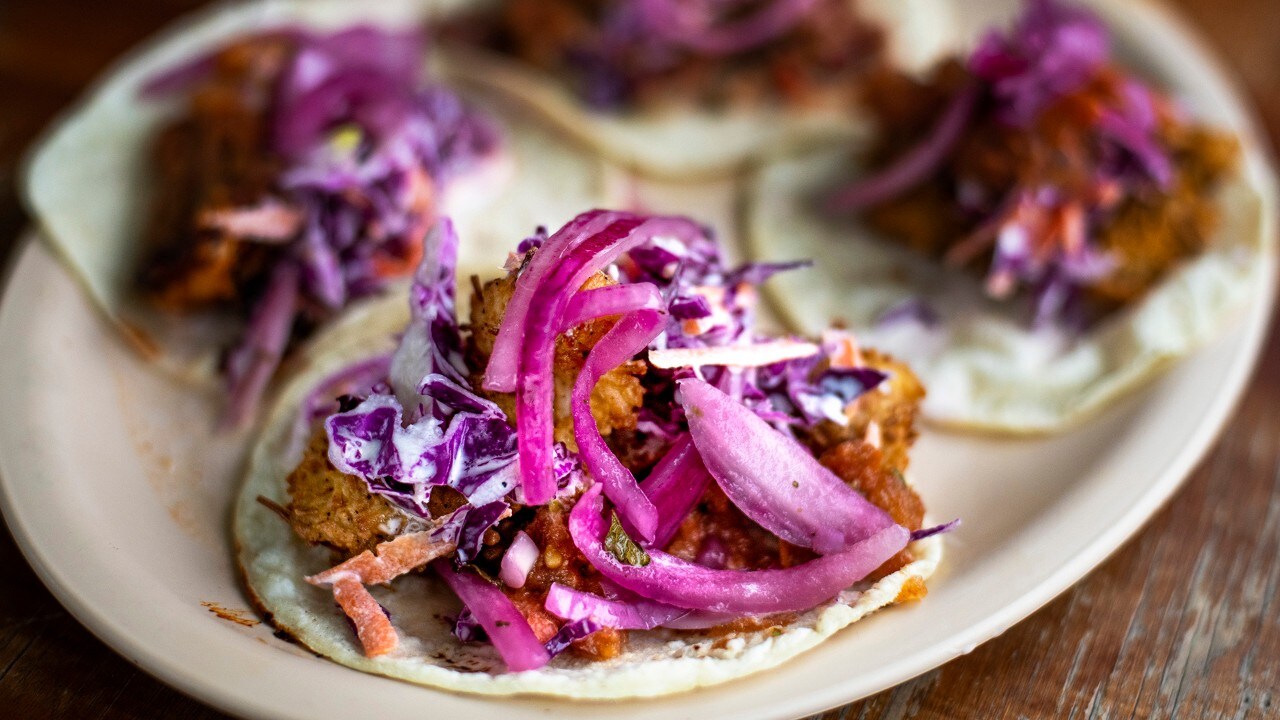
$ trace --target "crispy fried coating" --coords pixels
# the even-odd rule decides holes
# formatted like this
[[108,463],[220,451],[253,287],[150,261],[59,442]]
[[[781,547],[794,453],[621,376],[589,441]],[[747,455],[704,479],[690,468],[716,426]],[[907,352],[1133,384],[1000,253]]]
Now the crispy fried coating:
[[1148,197],[1135,197],[1123,205],[1097,238],[1099,248],[1116,259],[1114,270],[1087,289],[1091,297],[1103,304],[1118,306],[1138,299],[1180,260],[1203,252],[1219,223],[1219,213],[1213,198],[1213,191],[1238,160],[1239,146],[1235,138],[1203,128],[1170,124],[1163,129],[1164,140],[1173,150],[1175,171],[1172,183],[1166,192]]
[[906,364],[886,354],[870,349],[862,349],[865,365],[889,373],[889,379],[878,388],[860,397],[854,406],[847,427],[826,421],[819,425],[807,439],[815,455],[821,455],[827,450],[847,441],[864,439],[872,422],[879,426],[882,442],[880,450],[886,466],[900,473],[905,473],[909,464],[909,450],[918,435],[915,425],[925,390],[919,379]]
[[834,446],[819,457],[819,461],[853,488],[863,494],[871,503],[884,510],[899,524],[912,530],[920,529],[923,522],[925,508],[922,501],[911,486],[907,484],[902,475],[889,466],[880,450],[865,442],[847,441]]
[[[614,318],[602,318],[579,326],[561,335],[557,341],[554,368],[555,390],[555,439],[576,451],[569,400],[573,386],[591,348],[613,326]],[[612,370],[601,378],[593,390],[591,401],[591,410],[602,435],[607,437],[615,431],[635,429],[636,412],[643,400],[643,391],[639,379],[644,367],[639,363],[629,363]],[[517,273],[485,283],[473,296],[470,314],[472,367],[481,369],[485,367],[515,285]],[[485,392],[495,402],[514,420],[515,416],[515,402],[513,394]],[[614,284],[604,273],[595,273],[581,288],[587,290]],[[480,374],[473,378],[475,387],[481,388]]]
[[[1103,313],[1139,299],[1183,261],[1202,253],[1220,221],[1215,192],[1239,162],[1241,148],[1232,136],[1185,120],[1157,100],[1159,145],[1171,158],[1172,174],[1169,184],[1155,192],[1117,191],[1120,197],[1112,197],[1095,187],[1094,168],[1104,161],[1095,155],[1096,118],[1123,90],[1125,74],[1113,68],[1104,70],[1082,88],[1060,98],[1028,128],[1010,126],[989,114],[978,115],[949,159],[932,179],[868,210],[865,217],[876,231],[922,254],[939,259],[982,234],[981,222],[957,200],[957,186],[976,188],[992,198],[1002,198],[1023,188],[1045,185],[1059,189],[1073,202],[1099,213],[1100,223],[1089,239],[1115,261],[1110,272],[1083,288],[1092,305]],[[867,105],[876,116],[884,133],[871,153],[872,166],[884,166],[925,137],[946,102],[967,80],[965,69],[953,61],[943,66],[932,81],[924,82],[890,70],[873,76],[864,90]],[[990,246],[951,258],[981,274],[990,266]]]
[[139,268],[140,291],[156,305],[167,311],[190,311],[241,303],[246,289],[261,281],[274,250],[260,243],[253,243],[201,224],[206,213],[256,204],[271,194],[281,161],[267,150],[270,127],[266,108],[276,76],[290,49],[289,40],[255,38],[227,47],[215,56],[211,76],[195,89],[185,113],[158,133],[152,152],[152,168],[159,181],[145,238],[147,260]]
[[[558,501],[537,508],[533,518],[524,529],[540,550],[539,557],[528,574],[524,588],[512,597],[530,620],[541,640],[543,633],[535,622],[546,625],[549,618],[553,623],[550,632],[552,636],[559,627],[560,621],[551,617],[543,607],[547,593],[554,582],[577,589],[598,594],[602,592],[599,574],[575,545],[568,530],[568,510]],[[601,660],[614,657],[620,653],[625,632],[610,628],[604,628],[572,645],[574,652],[585,657]]]
[[404,516],[384,498],[369,492],[364,481],[335,469],[327,457],[328,440],[323,431],[315,434],[305,452],[303,459],[287,478],[290,501],[287,507],[289,521],[296,534],[309,543],[326,545],[346,557],[358,554],[394,537],[394,533],[387,532],[403,522]]

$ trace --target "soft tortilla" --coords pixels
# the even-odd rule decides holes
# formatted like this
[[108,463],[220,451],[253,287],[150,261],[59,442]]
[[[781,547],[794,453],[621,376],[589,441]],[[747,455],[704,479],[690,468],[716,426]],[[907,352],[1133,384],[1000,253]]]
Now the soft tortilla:
[[662,695],[719,683],[773,667],[812,647],[871,612],[892,603],[909,577],[929,578],[943,553],[939,535],[914,544],[918,560],[860,592],[847,590],[842,599],[806,613],[787,625],[723,638],[658,631],[631,634],[623,656],[604,662],[588,662],[565,654],[539,670],[508,674],[490,645],[461,645],[451,634],[447,617],[456,615],[460,607],[447,588],[430,576],[415,575],[398,578],[390,588],[370,588],[389,611],[403,639],[397,655],[375,659],[367,658],[328,589],[311,586],[302,577],[333,565],[330,552],[301,542],[282,519],[256,500],[260,495],[283,505],[288,501],[284,479],[297,462],[301,445],[294,425],[298,406],[318,380],[352,361],[391,346],[392,334],[407,321],[407,309],[390,307],[385,301],[380,308],[354,311],[303,353],[306,369],[286,386],[251,457],[248,475],[234,511],[234,534],[244,578],[255,604],[280,628],[314,651],[352,668],[450,690],[495,695],[534,694],[601,699]]
[[[1234,132],[1243,146],[1240,173],[1221,190],[1222,221],[1213,246],[1204,255],[1180,267],[1141,301],[1111,315],[1079,339],[1030,331],[1016,303],[994,304],[982,294],[977,277],[942,268],[880,240],[852,223],[826,223],[813,212],[812,198],[837,180],[848,181],[848,147],[826,149],[758,169],[749,182],[742,209],[744,232],[752,259],[815,258],[814,270],[777,277],[770,288],[775,307],[793,327],[813,330],[841,317],[868,342],[908,361],[930,390],[923,407],[926,419],[945,426],[1006,434],[1044,434],[1076,426],[1215,336],[1266,286],[1275,261],[1277,183],[1268,151],[1240,97],[1206,48],[1158,4],[1083,0],[1112,30],[1117,57],[1166,89],[1198,119]],[[945,332],[930,332],[912,323],[877,329],[876,320],[885,310],[910,297],[920,297],[942,315]],[[1014,1],[964,15],[961,43],[973,42],[990,25],[1018,8]]]
[[[159,127],[176,110],[172,103],[140,101],[137,90],[151,77],[244,34],[287,24],[330,30],[359,22],[401,28],[458,5],[458,0],[385,0],[375,3],[354,3],[341,0],[269,0],[265,2],[221,4],[181,21],[124,60],[44,138],[29,160],[22,189],[45,238],[112,322],[123,328],[139,348],[165,368],[188,380],[202,382],[214,377],[218,352],[237,332],[237,322],[219,315],[169,316],[141,304],[131,291],[151,199],[150,144]],[[506,113],[502,118],[508,150],[448,187],[442,204],[467,240],[460,249],[460,263],[464,269],[486,273],[514,241],[531,233],[537,224],[565,222],[583,208],[608,204],[608,169],[560,135],[519,114]],[[490,98],[468,98],[489,109],[495,102]]]
[[[1070,427],[1213,337],[1264,284],[1267,264],[1260,260],[1274,249],[1274,215],[1270,174],[1259,156],[1248,156],[1244,170],[1221,190],[1222,224],[1207,253],[1181,266],[1139,302],[1114,313],[1079,338],[1049,328],[1032,330],[1020,303],[996,303],[984,296],[979,278],[920,258],[850,222],[824,220],[815,210],[815,197],[849,174],[846,153],[828,149],[761,168],[749,186],[744,217],[749,255],[760,261],[816,257],[814,268],[777,277],[771,287],[779,312],[800,332],[812,332],[840,319],[866,342],[908,361],[930,390],[922,409],[929,420],[956,427],[1021,434],[1051,432]],[[886,310],[916,297],[942,317],[936,328],[913,322],[876,323]]]
[[[818,141],[837,139],[856,142],[867,140],[869,128],[857,108],[811,107],[792,109],[771,106],[725,112],[694,108],[672,107],[643,112],[608,113],[589,109],[559,79],[514,60],[472,48],[450,46],[444,54],[444,70],[462,82],[478,85],[514,98],[622,167],[648,177],[680,182],[711,179],[732,174],[753,157],[809,147]],[[954,45],[953,3],[948,0],[863,0],[856,4],[863,15],[882,24],[888,33],[887,50],[892,63],[911,71],[922,71]]]

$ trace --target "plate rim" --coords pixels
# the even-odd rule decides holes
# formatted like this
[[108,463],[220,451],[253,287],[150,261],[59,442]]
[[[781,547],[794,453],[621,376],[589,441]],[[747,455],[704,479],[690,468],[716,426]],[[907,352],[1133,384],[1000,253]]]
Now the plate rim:
[[[1242,311],[1243,350],[1233,359],[1223,384],[1230,390],[1214,400],[1194,432],[1193,440],[1171,456],[1156,482],[1117,521],[1018,600],[958,634],[959,643],[904,657],[891,667],[908,666],[895,673],[904,683],[965,653],[999,635],[1060,596],[1129,542],[1170,500],[1215,445],[1254,376],[1271,329],[1277,291],[1277,255],[1274,241],[1266,244],[1262,286]],[[15,504],[11,485],[16,459],[0,457],[0,511],[18,548],[44,585],[82,626],[132,664],[191,698],[233,713],[282,717],[277,705],[224,692],[196,673],[183,671],[111,619],[113,614],[96,609],[33,542],[31,531]],[[1123,11],[1153,14],[1179,42],[1189,46],[1223,88],[1240,104],[1246,130],[1269,180],[1274,180],[1273,158],[1251,107],[1230,73],[1225,72],[1216,55],[1179,14],[1156,0],[1147,0]],[[38,245],[47,248],[31,227],[21,232],[0,275],[0,313],[14,303],[13,280],[29,265]],[[798,700],[793,699],[789,709],[808,715],[858,700],[842,690],[848,683],[833,683]],[[1273,198],[1267,198],[1266,212],[1270,213],[1270,235],[1275,235]],[[1104,0],[1092,0],[1088,5],[1102,5]]]

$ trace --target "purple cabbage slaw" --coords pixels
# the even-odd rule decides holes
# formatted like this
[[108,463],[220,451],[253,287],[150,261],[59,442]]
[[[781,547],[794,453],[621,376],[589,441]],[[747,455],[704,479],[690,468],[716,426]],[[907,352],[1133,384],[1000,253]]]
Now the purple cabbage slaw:
[[817,5],[828,0],[615,0],[600,4],[599,16],[588,20],[592,30],[562,49],[566,66],[583,101],[600,110],[620,110],[634,97],[636,86],[648,76],[670,72],[689,59],[716,60],[758,57],[785,39],[812,16]]
[[[1108,275],[1114,262],[1092,242],[1094,234],[1105,223],[1119,196],[1165,190],[1173,177],[1173,160],[1158,136],[1160,98],[1155,90],[1131,75],[1119,77],[1119,97],[1106,100],[1090,130],[1090,190],[1084,193],[1033,178],[1021,182],[1002,197],[955,199],[967,211],[981,218],[975,230],[955,246],[946,260],[961,265],[987,248],[994,250],[986,281],[989,296],[1008,299],[1019,287],[1031,291],[1037,324],[1067,320],[1081,289]],[[854,212],[890,200],[936,176],[978,117],[993,117],[1005,126],[1031,133],[1059,99],[1081,90],[1113,69],[1109,31],[1090,11],[1053,0],[1028,0],[1022,14],[1009,31],[989,30],[967,60],[970,82],[954,93],[937,123],[918,144],[885,167],[832,194],[825,202],[830,213]]]
[[[388,366],[389,382],[379,384],[357,404],[326,419],[330,461],[340,470],[360,478],[411,516],[427,519],[431,489],[446,484],[466,496],[468,504],[438,522],[437,536],[458,546],[452,567],[435,566],[468,608],[455,623],[455,635],[476,641],[481,627],[512,670],[535,667],[575,641],[603,627],[710,627],[739,617],[805,609],[830,599],[904,548],[911,535],[824,469],[788,432],[793,426],[830,420],[844,422],[843,407],[886,377],[867,367],[827,367],[822,360],[836,349],[765,368],[715,368],[719,384],[736,389],[736,396],[697,378],[695,371],[647,369],[672,388],[666,402],[668,452],[641,484],[610,450],[590,413],[590,391],[603,374],[652,348],[755,343],[749,327],[754,285],[795,264],[724,269],[708,230],[684,218],[654,217],[598,210],[583,214],[549,237],[544,232],[521,245],[525,255],[485,376],[502,380],[502,361],[513,362],[518,427],[470,385],[455,307],[455,265],[458,237],[446,219],[431,233],[410,294],[411,322]],[[518,504],[533,505],[576,495],[587,484],[570,515],[569,530],[574,543],[607,580],[608,599],[560,586],[546,600],[547,609],[567,622],[556,636],[540,646],[522,616],[517,630],[495,636],[490,626],[511,627],[519,613],[500,587],[462,567],[475,560],[483,535]],[[785,540],[816,550],[819,558],[783,570],[733,571],[680,560],[661,551],[713,480],[750,517]],[[579,455],[551,442],[551,402],[530,402],[533,375],[550,372],[556,337],[573,323],[622,314],[590,351],[569,399]],[[622,563],[600,544],[605,524],[602,495],[608,495],[626,532],[637,537],[651,561],[643,569]],[[834,416],[807,417],[806,393],[839,407]],[[585,279],[602,270],[622,283],[581,292]],[[502,572],[520,585],[530,563],[513,556]],[[534,482],[550,485],[543,500],[529,490]],[[670,309],[676,305],[696,308],[682,319]],[[787,396],[775,409],[769,393]],[[546,422],[546,434],[525,430]],[[815,524],[842,529],[837,533],[813,528]]]
[[701,55],[720,56],[746,52],[766,44],[784,35],[802,21],[816,4],[818,0],[772,0],[758,1],[728,0],[634,0],[617,4],[614,14],[603,23],[615,32],[620,25],[633,25],[632,30],[650,43],[666,44],[672,49],[690,51]]
[[372,393],[352,409],[332,415],[324,422],[329,444],[329,459],[335,468],[364,480],[372,492],[383,496],[414,517],[431,518],[427,505],[432,487],[447,484],[467,498],[469,504],[455,511],[454,529],[460,559],[470,559],[478,550],[483,534],[510,510],[506,498],[516,487],[517,437],[500,408],[471,389],[462,365],[462,339],[457,324],[455,304],[455,273],[458,238],[451,222],[444,218],[426,239],[427,254],[410,290],[411,321],[390,363],[388,392]]
[[[223,425],[233,427],[246,424],[285,351],[297,318],[322,319],[355,299],[377,292],[395,275],[406,274],[416,265],[422,236],[433,221],[439,188],[495,152],[501,143],[492,120],[465,106],[456,95],[441,87],[427,84],[423,76],[424,40],[420,33],[358,26],[328,34],[288,27],[262,34],[255,41],[282,41],[291,48],[266,103],[271,133],[264,151],[281,158],[284,168],[272,196],[260,198],[260,205],[231,211],[232,216],[253,219],[266,206],[281,211],[272,217],[290,219],[268,288],[253,304],[243,336],[227,357],[228,399]],[[212,72],[219,50],[187,62],[150,80],[141,95],[152,99],[189,91]],[[277,227],[263,237],[279,244]],[[252,232],[245,239],[263,241]]]

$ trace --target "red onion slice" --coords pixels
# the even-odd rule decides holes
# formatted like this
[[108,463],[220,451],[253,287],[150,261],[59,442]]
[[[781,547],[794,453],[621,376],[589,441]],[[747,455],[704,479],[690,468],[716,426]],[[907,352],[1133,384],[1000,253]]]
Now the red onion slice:
[[827,202],[827,210],[834,213],[856,212],[884,202],[920,184],[942,164],[961,138],[968,125],[980,94],[978,83],[970,82],[953,96],[937,123],[921,142],[886,167],[833,194]]
[[667,453],[640,487],[658,510],[658,525],[652,543],[653,547],[664,548],[670,541],[689,512],[702,496],[713,479],[705,467],[689,435],[684,435],[672,444]]
[[797,441],[773,428],[762,418],[721,391],[695,377],[678,381],[680,400],[686,413],[692,438],[708,471],[735,505],[756,522],[785,541],[824,554],[841,551],[895,524],[887,513],[871,503],[825,468]]
[[620,518],[629,531],[639,535],[646,542],[652,542],[655,537],[658,523],[658,510],[642,490],[634,477],[608,446],[600,433],[590,409],[590,398],[593,389],[601,377],[645,348],[665,327],[665,315],[651,310],[642,310],[626,316],[617,322],[592,348],[572,390],[571,405],[575,438],[578,442],[580,459],[594,478],[603,485],[605,492],[618,509]]
[[501,560],[500,566],[499,579],[509,587],[518,589],[523,587],[527,579],[528,574],[536,562],[539,556],[539,548],[529,535],[523,531],[519,531]]
[[550,654],[536,636],[525,618],[501,589],[473,572],[458,572],[448,560],[439,560],[431,566],[460,599],[484,629],[510,671],[517,672],[543,667],[550,659]]
[[903,527],[891,524],[844,551],[821,557],[789,568],[751,571],[715,570],[699,566],[654,549],[648,551],[650,562],[642,566],[627,565],[618,560],[604,548],[602,540],[608,527],[602,514],[601,486],[596,485],[583,494],[570,515],[569,530],[574,543],[599,572],[620,586],[650,600],[685,608],[735,614],[766,614],[807,610],[835,597],[838,593],[862,579],[907,546],[910,533]]
[[[550,471],[553,435],[554,381],[553,376],[556,330],[560,325],[570,295],[578,290],[591,272],[607,264],[613,258],[606,258],[596,266],[596,260],[602,249],[623,244],[643,221],[634,216],[626,216],[586,239],[555,267],[534,294],[526,319],[519,366],[519,382],[516,388],[517,430],[519,439],[521,482],[526,504],[537,505],[547,502],[555,495],[555,483]],[[550,244],[549,240],[540,251],[545,251]]]
[[564,332],[583,323],[604,317],[623,315],[640,310],[663,311],[666,305],[656,286],[651,283],[632,283],[597,288],[579,292],[571,297],[561,321],[559,331]]
[[[671,217],[645,217],[624,213],[608,214],[613,222],[591,236],[555,234],[536,254],[561,255],[558,264],[548,269],[532,293],[532,298],[525,309],[519,359],[518,382],[516,386],[517,429],[520,440],[521,483],[525,502],[532,505],[548,502],[555,494],[556,486],[550,470],[552,449],[554,388],[553,372],[556,330],[560,327],[571,298],[592,274],[607,266],[625,252],[657,236],[671,236],[683,240],[701,236],[702,231],[697,224],[685,218]],[[567,252],[559,245],[572,245]]]
[[590,593],[577,590],[555,582],[548,592],[544,606],[548,612],[566,621],[590,620],[604,627],[629,630],[646,630],[665,625],[689,613],[687,609],[680,608],[639,598],[633,600],[609,599]]
[[566,252],[583,239],[602,230],[622,214],[599,210],[593,210],[577,216],[549,238],[535,254],[518,279],[512,296],[507,306],[486,368],[483,387],[488,390],[499,392],[514,392],[517,386],[519,357],[525,331],[525,321],[534,295],[548,271],[555,266]]

